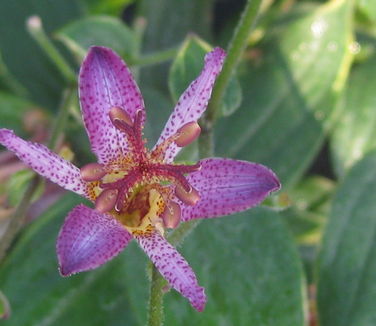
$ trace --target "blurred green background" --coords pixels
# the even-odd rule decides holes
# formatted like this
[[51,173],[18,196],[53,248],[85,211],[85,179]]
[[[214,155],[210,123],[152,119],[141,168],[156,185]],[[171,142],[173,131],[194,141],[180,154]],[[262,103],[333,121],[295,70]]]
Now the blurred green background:
[[[263,0],[256,24],[236,73],[227,89],[221,105],[221,115],[215,127],[215,155],[243,159],[265,164],[274,170],[282,182],[282,190],[261,207],[237,215],[202,222],[190,235],[179,249],[197,273],[200,284],[206,288],[208,302],[204,313],[196,313],[184,298],[171,290],[165,297],[165,325],[251,325],[296,326],[309,325],[334,326],[376,326],[376,150],[376,0],[333,0],[329,1]],[[145,100],[148,117],[145,134],[150,146],[154,144],[178,97],[201,70],[204,54],[214,46],[227,47],[246,2],[241,0],[107,0],[20,0],[10,1],[0,0],[0,127],[14,129],[18,135],[45,143],[54,122],[65,91],[76,89],[75,80],[64,74],[28,30],[26,22],[32,14],[40,17],[47,35],[75,73],[90,45],[109,46],[119,53],[132,68]],[[10,305],[11,313],[3,325],[145,325],[150,272],[145,255],[133,243],[118,257],[103,267],[68,278],[61,278],[58,272],[55,245],[57,234],[67,212],[82,199],[66,193],[47,183],[36,192],[27,215],[28,221],[0,265],[0,313]],[[0,237],[4,238],[10,220],[33,176],[6,151],[0,151]],[[79,166],[94,160],[81,121],[77,98],[69,106],[68,124],[59,139],[58,151]],[[197,143],[181,153],[181,160],[197,160]]]

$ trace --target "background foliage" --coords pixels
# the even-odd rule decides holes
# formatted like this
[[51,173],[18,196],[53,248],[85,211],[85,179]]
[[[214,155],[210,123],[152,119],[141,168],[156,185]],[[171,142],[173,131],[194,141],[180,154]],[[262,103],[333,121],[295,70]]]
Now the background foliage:
[[[374,0],[333,0],[329,1],[265,0],[241,62],[226,91],[215,130],[215,155],[249,160],[265,164],[273,169],[281,179],[284,188],[262,207],[229,217],[202,222],[179,248],[195,270],[208,295],[208,305],[202,314],[195,312],[186,300],[173,291],[167,293],[165,304],[165,325],[258,325],[299,326],[308,325],[335,326],[366,326],[376,324],[376,203],[376,91],[376,8]],[[76,73],[89,45],[104,45],[114,48],[132,67],[145,99],[148,118],[145,135],[151,145],[155,142],[178,96],[201,69],[204,54],[217,44],[226,48],[245,3],[241,0],[160,0],[156,1],[114,0],[74,0],[70,1],[18,0],[0,2],[0,127],[12,128],[20,135],[44,142],[53,124],[65,89],[75,89],[74,80],[69,80],[31,36],[25,24],[30,15],[40,15],[47,35]],[[57,272],[55,243],[59,228],[66,214],[81,199],[47,184],[38,190],[28,214],[29,219],[0,266],[0,314],[11,314],[3,325],[144,325],[146,320],[150,268],[144,255],[133,242],[118,258],[97,270],[62,279]],[[3,150],[0,154],[0,236],[5,235],[13,212],[33,176]],[[93,160],[81,121],[77,99],[73,97],[66,127],[59,139],[57,150],[80,166]],[[181,153],[181,159],[197,159],[197,143]]]

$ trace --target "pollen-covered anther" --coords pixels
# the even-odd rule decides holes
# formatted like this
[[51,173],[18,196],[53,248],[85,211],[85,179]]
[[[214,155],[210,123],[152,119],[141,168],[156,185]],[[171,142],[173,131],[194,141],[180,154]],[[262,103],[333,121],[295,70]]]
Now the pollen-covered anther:
[[175,228],[179,225],[181,218],[181,209],[179,205],[179,204],[173,201],[169,201],[162,215],[163,222],[165,227],[168,228]]
[[179,147],[183,147],[188,145],[198,138],[199,134],[200,136],[201,129],[197,122],[193,121],[192,121],[179,128],[176,134],[175,144],[179,146]]
[[89,182],[93,181],[97,181],[99,180],[106,175],[106,171],[105,170],[104,165],[97,163],[89,163],[81,168],[80,170],[81,176],[83,180]]
[[175,189],[175,193],[176,197],[180,199],[182,202],[188,205],[193,206],[199,201],[200,197],[200,196],[197,190],[192,187],[190,187],[189,191],[186,191],[182,186],[178,185],[177,185]]
[[113,209],[116,203],[118,194],[118,190],[116,189],[105,189],[97,198],[95,202],[95,209],[101,213],[105,213]]
[[119,107],[112,107],[109,112],[109,116],[111,121],[115,126],[115,120],[119,120],[125,123],[129,126],[131,127],[133,126],[133,122],[131,118],[127,112],[123,109]]

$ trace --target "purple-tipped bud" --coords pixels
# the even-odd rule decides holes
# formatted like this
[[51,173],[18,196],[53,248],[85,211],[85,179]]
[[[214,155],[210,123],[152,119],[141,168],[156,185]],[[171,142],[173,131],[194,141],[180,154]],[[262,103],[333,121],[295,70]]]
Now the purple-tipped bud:
[[165,227],[168,228],[175,228],[179,225],[181,217],[181,209],[178,203],[171,201],[170,200],[164,211],[162,215],[163,222]]
[[80,170],[82,179],[89,182],[91,181],[95,181],[99,180],[106,175],[106,172],[103,165],[98,163],[89,163],[81,168]]
[[200,196],[197,190],[192,187],[191,187],[189,192],[187,192],[184,188],[179,185],[177,185],[175,189],[175,195],[184,203],[188,205],[193,206],[197,203],[200,198]]
[[198,138],[199,134],[200,136],[201,129],[197,122],[193,121],[192,121],[179,128],[176,134],[178,136],[175,142],[179,147],[183,147],[188,145]]
[[118,192],[118,190],[114,189],[105,189],[97,198],[95,202],[95,209],[101,213],[105,213],[113,209],[116,203]]
[[115,120],[119,120],[125,123],[131,127],[133,126],[133,122],[131,118],[126,111],[119,107],[112,107],[109,112],[109,114],[112,124],[113,122],[113,125]]

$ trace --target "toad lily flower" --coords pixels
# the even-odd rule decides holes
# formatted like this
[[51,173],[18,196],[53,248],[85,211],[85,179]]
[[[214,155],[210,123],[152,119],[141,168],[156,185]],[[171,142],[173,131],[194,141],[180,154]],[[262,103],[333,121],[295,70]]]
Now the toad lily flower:
[[190,85],[180,98],[158,141],[152,150],[145,149],[142,131],[146,119],[143,100],[138,88],[127,66],[110,48],[92,47],[82,65],[79,78],[79,94],[83,118],[93,151],[99,162],[88,164],[80,169],[61,158],[42,145],[24,141],[9,130],[0,128],[0,142],[38,173],[61,186],[91,200],[95,206],[95,210],[80,204],[69,213],[60,232],[57,242],[57,252],[61,274],[65,276],[95,268],[114,257],[134,238],[172,287],[188,299],[194,308],[202,312],[206,301],[204,289],[199,286],[195,275],[186,261],[164,238],[164,229],[175,228],[181,222],[202,218],[218,217],[247,209],[261,202],[266,196],[280,187],[279,181],[272,171],[262,165],[229,159],[213,158],[204,159],[193,165],[175,164],[173,160],[181,148],[191,143],[198,137],[200,130],[197,121],[205,110],[216,78],[221,69],[225,54],[219,47],[207,54],[202,72]]

